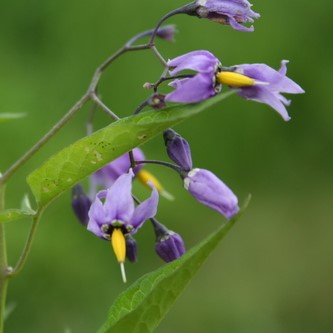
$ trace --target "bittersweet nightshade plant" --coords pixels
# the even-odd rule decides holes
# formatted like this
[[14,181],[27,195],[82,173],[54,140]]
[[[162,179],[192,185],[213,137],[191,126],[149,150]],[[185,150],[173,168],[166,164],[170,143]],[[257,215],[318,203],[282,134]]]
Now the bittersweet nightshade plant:
[[[117,331],[127,331],[128,325],[122,323],[136,311],[140,310],[140,321],[131,321],[133,331],[139,331],[144,324],[152,330],[170,307],[170,294],[174,300],[203,261],[231,227],[239,215],[238,198],[226,184],[210,171],[193,167],[190,144],[170,127],[226,98],[231,92],[211,99],[225,86],[229,86],[243,98],[267,104],[276,110],[286,121],[290,118],[284,106],[290,103],[281,93],[303,94],[303,89],[286,76],[286,60],[282,61],[281,68],[277,71],[264,64],[246,64],[229,67],[222,66],[221,61],[211,53],[205,50],[193,51],[167,61],[156,47],[156,38],[172,41],[176,30],[174,25],[160,26],[164,21],[177,14],[186,14],[228,25],[239,31],[253,31],[253,26],[248,26],[261,16],[251,9],[251,4],[246,0],[197,0],[164,15],[153,29],[137,34],[97,67],[86,92],[60,120],[37,143],[0,175],[0,333],[3,333],[4,313],[8,280],[21,272],[31,248],[35,233],[42,215],[47,206],[64,191],[72,189],[72,207],[79,222],[99,238],[110,242],[121,268],[122,278],[126,281],[124,265],[126,258],[131,262],[136,262],[138,258],[137,241],[132,237],[146,221],[150,220],[156,236],[155,251],[165,262],[173,262],[147,277],[143,278],[145,292],[133,292],[133,287],[123,296],[132,306],[120,306],[109,315],[111,319],[101,332],[110,332],[108,325],[115,326]],[[160,182],[144,165],[149,163],[171,168],[182,179],[184,187],[199,202],[223,215],[229,221],[205,242],[186,254],[182,237],[156,220],[159,193],[171,199],[170,194],[164,190]],[[105,104],[99,94],[99,84],[102,74],[114,61],[125,53],[150,49],[163,67],[163,72],[154,83],[145,83],[144,88],[153,90],[137,108],[128,112],[133,115],[122,119]],[[28,201],[19,209],[5,209],[5,185],[21,166],[29,160],[88,102],[92,105],[86,125],[87,136],[70,145],[51,157],[41,166],[29,174],[27,180],[36,201],[36,210],[32,209]],[[34,219],[26,244],[16,265],[12,268],[7,262],[4,222],[27,217]],[[172,163],[158,160],[147,160],[139,146],[162,132],[166,149]],[[151,197],[141,202],[132,191],[132,183],[135,177],[149,188]],[[94,113],[99,110],[105,113],[115,122],[93,133]],[[162,312],[150,313],[151,300],[156,301],[156,295],[161,296]],[[158,92],[160,85],[167,81],[174,90],[166,95]],[[81,185],[89,176],[90,182],[89,197],[84,191]],[[166,102],[197,103],[192,105],[166,107]],[[136,44],[144,36],[150,40],[144,44]],[[1,114],[0,121],[14,118]],[[146,108],[153,109],[143,114],[138,114]],[[182,223],[175,212],[175,222]],[[126,110],[126,100],[122,109]]]

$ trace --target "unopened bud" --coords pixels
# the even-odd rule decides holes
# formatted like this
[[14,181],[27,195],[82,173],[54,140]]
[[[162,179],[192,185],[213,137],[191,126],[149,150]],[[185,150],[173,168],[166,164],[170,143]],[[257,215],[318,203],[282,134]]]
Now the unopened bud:
[[136,262],[137,260],[137,243],[135,239],[129,234],[128,233],[125,237],[126,245],[126,256],[128,260],[132,262]]
[[78,219],[83,226],[87,226],[89,219],[88,213],[92,202],[88,196],[87,196],[83,190],[82,186],[80,184],[76,184],[72,189],[72,207],[75,214]]
[[192,160],[190,147],[188,142],[182,137],[177,133],[171,129],[167,129],[163,134],[164,139],[167,151],[168,157],[183,169],[183,170],[188,171],[192,169]]

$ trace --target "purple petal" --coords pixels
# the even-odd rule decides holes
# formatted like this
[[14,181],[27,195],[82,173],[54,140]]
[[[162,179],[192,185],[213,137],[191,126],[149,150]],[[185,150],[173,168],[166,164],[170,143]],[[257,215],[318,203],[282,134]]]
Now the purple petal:
[[192,70],[200,72],[215,72],[216,66],[220,63],[218,59],[211,53],[203,50],[193,51],[173,59],[168,62],[168,67],[175,67],[175,69],[171,70],[169,74],[174,75],[183,70],[186,69]]
[[115,182],[110,189],[107,190],[107,194],[104,205],[105,209],[105,213],[107,218],[110,222],[117,220],[122,221],[125,225],[131,220],[134,210],[134,204],[131,192],[132,184],[133,173],[130,169],[130,172],[126,174],[121,175]]
[[152,192],[150,198],[149,198],[137,206],[134,211],[132,219],[130,224],[134,227],[134,232],[136,232],[142,225],[146,220],[155,216],[157,211],[157,207],[159,199],[158,191],[151,184],[152,190]]
[[[239,95],[247,99],[256,101],[258,102],[267,104],[277,111],[282,117],[286,121],[290,120],[290,117],[282,101],[283,96],[277,93],[274,93],[267,89],[263,85],[262,87],[258,86],[257,87],[253,86],[254,87],[246,87],[242,89],[238,92]],[[285,98],[284,101],[289,102]]]
[[165,100],[168,101],[190,103],[196,103],[211,97],[215,95],[216,93],[213,82],[213,76],[205,74],[198,74],[193,77],[180,80],[175,80],[168,84],[176,89],[174,91],[166,95]]
[[101,231],[101,226],[105,224],[108,224],[105,215],[104,207],[103,204],[97,195],[96,197],[92,204],[88,213],[89,219],[87,229],[93,233],[97,236],[103,239],[103,235],[105,233]]

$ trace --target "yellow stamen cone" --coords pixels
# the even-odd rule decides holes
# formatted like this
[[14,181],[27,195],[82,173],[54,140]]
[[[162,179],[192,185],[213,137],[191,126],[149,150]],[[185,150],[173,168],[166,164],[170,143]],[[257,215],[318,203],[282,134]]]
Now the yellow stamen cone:
[[113,249],[118,262],[120,263],[121,272],[123,281],[126,282],[126,277],[124,265],[126,254],[126,243],[125,238],[121,229],[115,228],[112,233],[111,240],[112,247]]
[[238,87],[253,86],[256,82],[255,80],[249,77],[242,74],[236,73],[235,72],[221,71],[216,74],[216,78],[218,83],[234,87]]
[[173,195],[166,191],[162,186],[155,176],[146,170],[141,169],[137,174],[137,177],[140,181],[142,183],[146,186],[149,187],[148,183],[151,182],[160,194],[162,196],[171,201],[175,199],[174,198]]

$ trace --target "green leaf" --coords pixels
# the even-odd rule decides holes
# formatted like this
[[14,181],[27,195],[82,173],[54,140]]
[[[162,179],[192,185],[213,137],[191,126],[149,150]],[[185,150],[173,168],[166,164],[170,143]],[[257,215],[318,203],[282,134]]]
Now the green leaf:
[[125,332],[138,333],[146,333],[153,332],[159,323],[164,317],[183,290],[208,257],[225,236],[246,208],[249,202],[249,198],[240,213],[210,236],[179,259],[166,265],[155,271],[145,275],[126,290],[118,297],[110,308],[107,320],[98,333],[121,333]]
[[33,216],[37,213],[31,207],[28,195],[26,194],[25,194],[21,202],[21,208],[19,209],[8,209],[0,211],[0,223],[3,222],[8,222],[13,221],[24,218]]
[[32,210],[12,209],[6,209],[2,211],[0,211],[0,223],[4,222],[8,222],[24,218],[34,216],[36,212]]
[[25,114],[23,113],[0,113],[0,123],[3,122],[12,120],[17,119],[24,117],[25,117]]
[[98,131],[87,137],[82,138],[53,156],[40,167],[29,175],[27,180],[40,208],[45,206],[58,196],[64,191],[70,188],[81,180],[121,155],[138,146],[146,142],[169,127],[173,126],[219,102],[234,92],[233,90],[200,103],[188,105],[179,105],[167,108],[160,111],[148,111],[138,115],[121,119]]

